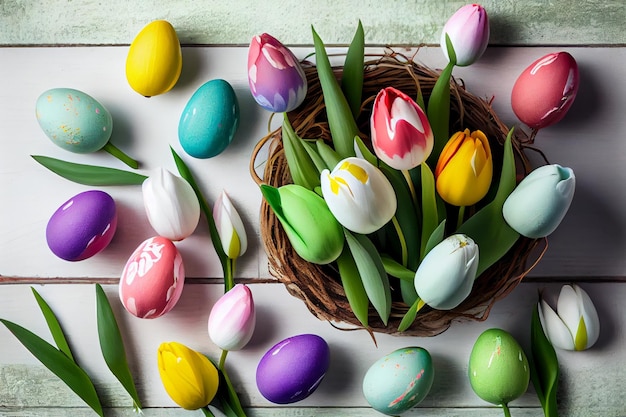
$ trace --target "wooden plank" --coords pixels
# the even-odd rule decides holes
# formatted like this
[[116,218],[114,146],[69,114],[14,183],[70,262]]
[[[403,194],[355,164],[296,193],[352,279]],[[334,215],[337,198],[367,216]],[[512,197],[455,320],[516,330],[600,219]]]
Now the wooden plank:
[[[0,7],[0,45],[65,44],[129,44],[143,26],[154,19],[167,19],[175,26],[182,42],[186,44],[209,44],[248,45],[253,35],[269,32],[287,44],[311,45],[310,25],[314,25],[324,40],[330,44],[346,44],[351,40],[358,20],[362,20],[365,28],[366,41],[372,45],[439,43],[441,30],[446,21],[464,2],[452,1],[406,0],[394,1],[393,5],[375,0],[357,0],[304,2],[297,0],[275,0],[259,5],[255,0],[240,0],[236,4],[214,0],[155,2],[130,2],[122,0],[109,0],[105,8],[99,0],[84,0],[79,2],[22,0],[1,2]],[[536,1],[532,0],[508,1],[486,0],[482,2],[491,16],[491,43],[495,45],[536,45],[559,44],[563,45],[626,44],[623,23],[626,19],[626,9],[622,0],[593,1],[575,0]]]
[[[147,99],[133,92],[126,82],[123,66],[127,47],[76,47],[72,48],[0,48],[0,79],[11,80],[0,92],[0,111],[5,139],[0,154],[0,195],[3,203],[0,221],[0,279],[24,278],[36,281],[46,277],[104,279],[118,278],[126,260],[139,243],[154,234],[146,219],[139,186],[105,187],[118,203],[119,219],[118,230],[112,244],[100,254],[83,262],[70,263],[56,258],[47,247],[44,232],[47,221],[56,208],[72,196],[90,188],[69,182],[51,173],[33,161],[29,155],[40,154],[82,163],[125,168],[123,164],[107,154],[75,155],[54,146],[41,131],[34,116],[35,101],[42,92],[53,87],[73,87],[91,94],[112,112],[114,123],[112,142],[141,161],[141,173],[148,174],[159,166],[177,172],[168,148],[172,145],[188,162],[209,201],[213,201],[223,188],[229,192],[245,223],[250,237],[248,253],[239,260],[237,273],[240,278],[269,278],[265,254],[259,240],[258,209],[262,196],[247,172],[252,147],[266,133],[269,114],[253,102],[247,83],[246,66],[247,48],[194,47],[184,49],[184,68],[179,84],[168,94]],[[560,228],[551,236],[549,250],[533,274],[542,277],[582,278],[586,277],[617,278],[626,276],[626,193],[616,193],[626,181],[626,143],[616,132],[626,131],[622,109],[626,108],[626,86],[619,71],[611,70],[626,67],[626,48],[567,48],[578,60],[581,70],[581,84],[579,96],[566,118],[559,124],[541,131],[536,142],[552,162],[573,167],[577,176],[577,190],[572,207]],[[192,93],[205,82],[214,78],[223,78],[232,83],[240,102],[242,121],[234,142],[223,154],[208,160],[193,159],[185,155],[178,142],[177,127],[181,112]],[[490,48],[482,59],[471,67],[455,69],[454,75],[463,80],[469,90],[482,97],[494,97],[493,107],[509,126],[518,123],[509,105],[510,91],[517,75],[531,62],[554,48]],[[211,247],[206,224],[203,219],[195,234],[178,245],[183,255],[188,277],[212,278],[221,276],[221,268]],[[444,64],[440,48],[421,48],[415,59],[436,69]],[[310,52],[310,48],[296,48],[296,53],[302,57]],[[410,56],[417,51],[400,49]],[[340,52],[346,49],[336,48],[329,52]]]
[[[331,347],[331,366],[323,382],[314,394],[296,406],[301,407],[367,407],[361,392],[361,381],[366,371],[375,360],[396,349],[409,346],[423,346],[433,355],[436,376],[432,390],[420,406],[428,408],[481,408],[488,405],[473,393],[467,379],[467,363],[473,343],[481,332],[492,327],[499,327],[512,333],[524,348],[528,350],[530,315],[539,290],[544,289],[549,296],[556,296],[560,284],[523,283],[503,301],[497,303],[488,319],[481,323],[457,323],[441,335],[431,338],[399,337],[377,334],[377,347],[365,331],[343,332],[314,318],[300,301],[288,295],[282,284],[251,284],[258,313],[257,329],[251,343],[244,350],[229,353],[227,367],[246,407],[261,408],[274,406],[260,395],[254,382],[256,366],[264,352],[283,338],[302,333],[320,334]],[[626,409],[622,393],[626,388],[626,351],[622,348],[626,340],[626,307],[622,301],[626,295],[626,283],[588,283],[583,285],[595,302],[599,312],[602,327],[600,339],[593,349],[582,352],[558,351],[561,371],[559,405],[562,415],[618,415]],[[153,320],[136,319],[124,311],[117,299],[117,286],[105,286],[124,336],[132,370],[136,378],[140,396],[147,407],[170,407],[174,405],[163,389],[158,375],[155,356],[158,345],[165,341],[178,341],[217,359],[219,351],[206,336],[206,322],[210,308],[223,289],[217,285],[195,285],[186,288],[178,305],[164,317]],[[93,285],[68,285],[36,286],[58,315],[78,361],[92,377],[107,406],[130,407],[130,401],[107,369],[99,353],[95,324]],[[33,358],[5,328],[0,327],[0,404],[7,407],[82,407],[81,401]],[[47,328],[26,285],[4,285],[0,292],[0,317],[14,321],[49,339]],[[539,405],[531,385],[526,394],[511,404],[515,407],[533,408]]]

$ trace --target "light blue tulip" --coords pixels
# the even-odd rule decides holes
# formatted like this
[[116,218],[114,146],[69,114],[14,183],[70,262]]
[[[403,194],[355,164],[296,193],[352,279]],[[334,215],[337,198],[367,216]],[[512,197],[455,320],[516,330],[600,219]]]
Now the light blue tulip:
[[554,232],[568,211],[575,191],[575,175],[571,168],[563,167],[557,164],[540,166],[525,177],[509,196],[503,206],[503,217],[510,226],[521,235],[531,238],[542,238]]
[[418,295],[424,303],[435,309],[444,310],[449,310],[458,306],[470,293],[475,279],[479,261],[479,248],[471,238],[462,234],[455,234],[446,238],[431,250],[425,257],[416,271],[414,282],[415,288]]

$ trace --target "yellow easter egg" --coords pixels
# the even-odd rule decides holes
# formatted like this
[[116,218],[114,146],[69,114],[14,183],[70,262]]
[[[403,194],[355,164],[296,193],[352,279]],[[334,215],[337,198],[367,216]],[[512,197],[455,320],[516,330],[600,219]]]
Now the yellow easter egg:
[[126,63],[126,77],[132,89],[144,96],[149,97],[165,93],[174,87],[180,75],[182,68],[182,53],[179,40],[175,30],[171,24],[164,20],[156,20],[146,25],[137,35],[131,44],[128,53]]

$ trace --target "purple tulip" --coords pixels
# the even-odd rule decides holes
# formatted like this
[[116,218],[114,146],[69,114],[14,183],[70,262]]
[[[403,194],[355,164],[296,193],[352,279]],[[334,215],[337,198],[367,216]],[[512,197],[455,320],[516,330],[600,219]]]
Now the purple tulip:
[[484,52],[488,44],[490,31],[488,17],[484,7],[478,4],[468,4],[458,9],[449,19],[444,26],[441,38],[441,46],[446,57],[449,59],[446,44],[446,34],[448,35],[453,46],[457,58],[456,66],[466,66],[470,65],[480,58]]
[[250,89],[254,98],[261,107],[273,112],[288,112],[297,108],[304,100],[307,90],[307,80],[303,69],[294,54],[275,38],[267,33],[253,37],[249,47],[248,58],[248,77]]

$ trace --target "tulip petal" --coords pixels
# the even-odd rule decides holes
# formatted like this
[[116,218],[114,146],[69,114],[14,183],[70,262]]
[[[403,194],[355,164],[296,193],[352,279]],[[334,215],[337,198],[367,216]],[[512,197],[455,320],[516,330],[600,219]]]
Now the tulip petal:
[[573,285],[576,292],[580,308],[587,332],[587,342],[584,349],[586,349],[594,345],[599,337],[600,323],[597,311],[589,295],[578,285]]
[[555,347],[566,350],[574,350],[574,341],[570,332],[566,325],[552,308],[542,299],[539,306],[540,319],[546,336]]

